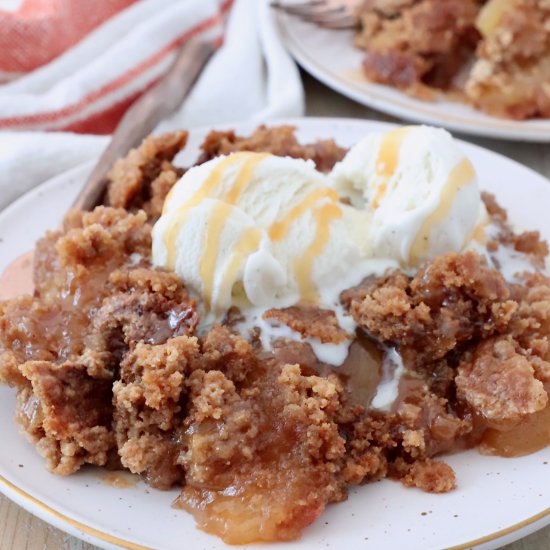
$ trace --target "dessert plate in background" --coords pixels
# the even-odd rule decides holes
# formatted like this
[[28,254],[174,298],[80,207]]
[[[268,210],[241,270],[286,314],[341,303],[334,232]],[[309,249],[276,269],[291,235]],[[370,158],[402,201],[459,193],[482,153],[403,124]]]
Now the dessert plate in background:
[[[346,502],[330,506],[320,518],[305,531],[302,539],[295,542],[246,546],[247,550],[298,550],[406,548],[410,550],[496,548],[528,534],[550,523],[550,447],[526,457],[511,459],[484,456],[472,451],[445,457],[457,473],[458,488],[449,494],[432,495],[387,480],[352,489]],[[35,449],[19,431],[13,419],[15,391],[0,385],[0,421],[3,443],[0,447],[0,490],[27,510],[64,531],[105,548],[172,550],[220,550],[228,547],[220,540],[197,529],[191,514],[169,507],[179,491],[157,491],[136,480],[123,489],[106,480],[106,470],[85,468],[69,478],[50,474]],[[93,165],[88,164],[49,181],[21,198],[0,214],[0,272],[12,260],[30,249],[46,230],[56,228]],[[541,230],[546,239],[550,238],[550,218],[546,213],[550,200],[550,182],[520,164],[476,146],[461,143],[479,173],[481,188],[495,193],[516,225]],[[297,126],[300,139],[333,138],[342,145],[350,146],[371,131],[389,129],[385,124],[346,119],[298,119],[284,122]],[[197,157],[197,148],[209,129],[192,130],[188,147],[177,159],[182,165],[191,162]],[[233,125],[239,133],[252,132],[254,125]]]
[[306,71],[334,90],[364,105],[403,119],[445,127],[449,129],[475,135],[505,139],[539,142],[550,142],[550,119],[518,121],[498,118],[486,114],[466,104],[441,97],[433,101],[422,101],[394,88],[368,81],[362,73],[361,67],[364,52],[353,47],[353,30],[331,30],[322,28],[277,10],[272,10],[284,42],[291,54]]

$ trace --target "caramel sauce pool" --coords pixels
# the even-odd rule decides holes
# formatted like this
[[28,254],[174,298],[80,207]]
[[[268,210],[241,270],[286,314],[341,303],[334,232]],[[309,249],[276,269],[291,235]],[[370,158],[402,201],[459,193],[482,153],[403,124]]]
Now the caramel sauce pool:
[[543,449],[550,444],[550,403],[542,410],[529,416],[528,418],[517,426],[507,431],[502,431],[490,428],[486,430],[479,448],[482,454],[499,456],[504,457],[518,457],[527,455]]

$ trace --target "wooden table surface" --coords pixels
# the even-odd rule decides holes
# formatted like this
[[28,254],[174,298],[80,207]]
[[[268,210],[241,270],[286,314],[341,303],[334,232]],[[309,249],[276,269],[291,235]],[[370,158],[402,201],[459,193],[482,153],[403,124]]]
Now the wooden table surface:
[[[0,495],[0,550],[98,550],[95,546],[80,541],[50,526],[30,514]],[[359,118],[392,121],[396,119],[375,112],[337,94],[306,75],[303,74],[306,92],[307,115],[312,116],[354,117]],[[533,144],[518,142],[509,142],[490,139],[459,136],[463,138],[510,157],[526,165],[550,178],[550,144]],[[506,550],[545,550],[550,548],[550,527],[549,527],[505,547]]]

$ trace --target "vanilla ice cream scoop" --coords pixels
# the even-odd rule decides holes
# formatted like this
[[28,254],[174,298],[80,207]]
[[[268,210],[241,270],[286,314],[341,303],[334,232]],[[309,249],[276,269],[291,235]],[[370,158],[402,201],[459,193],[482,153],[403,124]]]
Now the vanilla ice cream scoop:
[[404,267],[415,267],[425,260],[433,259],[441,254],[460,251],[467,246],[478,224],[486,216],[474,168],[448,132],[425,126],[402,127],[388,132],[379,132],[370,134],[354,146],[342,161],[335,166],[331,175],[335,190],[351,199],[353,205],[368,212],[370,219],[364,238],[369,239],[373,256],[396,259]]
[[243,309],[255,307],[285,307],[299,303],[333,306],[341,290],[359,282],[364,275],[365,239],[363,233],[365,212],[341,203],[338,194],[329,184],[328,178],[316,170],[312,162],[252,152],[242,152],[216,158],[187,171],[175,185],[166,200],[162,215],[153,228],[153,264],[175,271],[191,291],[201,298],[206,321],[219,321],[233,304]]
[[451,251],[460,251],[469,244],[486,214],[480,195],[473,166],[447,132],[427,127],[411,127],[370,135],[354,146],[328,176],[317,171],[313,162],[261,153],[243,152],[218,157],[188,170],[167,196],[161,216],[153,228],[153,264],[176,273],[197,298],[202,317],[201,328],[221,320],[232,306],[238,306],[243,318],[234,328],[244,335],[259,327],[261,343],[266,350],[279,338],[303,341],[301,334],[264,317],[267,309],[309,304],[332,310],[349,337],[336,344],[306,338],[320,361],[338,365],[344,361],[356,327],[353,317],[343,308],[339,298],[342,291],[359,283],[367,276],[380,275],[390,268],[402,267],[412,271],[423,261]]

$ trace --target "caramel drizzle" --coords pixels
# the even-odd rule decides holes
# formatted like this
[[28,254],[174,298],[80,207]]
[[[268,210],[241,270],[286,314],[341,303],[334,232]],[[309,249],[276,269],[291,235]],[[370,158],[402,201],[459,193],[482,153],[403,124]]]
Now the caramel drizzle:
[[445,185],[441,191],[437,208],[423,222],[412,244],[409,255],[409,265],[416,265],[428,247],[429,241],[429,236],[433,228],[444,220],[446,216],[450,213],[454,201],[459,191],[468,184],[473,183],[475,176],[475,171],[471,163],[468,159],[464,159],[453,168]]
[[488,238],[486,231],[489,220],[483,220],[476,225],[473,229],[470,235],[466,239],[464,244],[470,241],[474,241],[482,245],[486,245]]
[[[175,211],[164,234],[164,243],[167,250],[167,256],[166,267],[171,270],[175,269],[176,249],[176,238],[187,217],[187,213],[205,199],[209,197],[220,183],[223,176],[227,169],[236,164],[243,163],[233,185],[225,197],[219,198],[227,204],[234,204],[239,198],[250,182],[256,165],[270,155],[247,152],[239,152],[228,156],[219,162],[190,199]],[[206,259],[205,255],[211,253],[205,248],[201,262],[213,263],[211,259]],[[229,215],[230,210],[225,214]],[[216,239],[220,235],[215,235]]]
[[268,235],[272,241],[280,241],[286,236],[291,227],[294,222],[312,208],[320,199],[327,198],[334,202],[339,201],[339,196],[333,189],[322,187],[314,190],[310,193],[298,204],[291,209],[286,216],[279,221],[273,223],[268,230]]
[[241,155],[247,157],[233,185],[223,200],[230,204],[235,204],[239,199],[244,191],[252,180],[254,170],[258,164],[269,156],[271,156],[267,153],[236,153],[237,155]]
[[174,192],[176,185],[175,183],[170,189],[167,194],[164,200],[162,211],[162,215],[166,214],[166,213],[168,209],[168,205]]
[[334,220],[342,216],[342,209],[336,204],[332,203],[328,203],[315,210],[313,214],[316,224],[316,232],[312,241],[302,256],[294,261],[294,271],[300,295],[304,303],[315,303],[318,298],[317,290],[313,287],[311,273],[315,258],[321,254],[327,243],[330,232],[330,223]]
[[260,244],[262,234],[260,229],[256,227],[251,227],[245,231],[235,246],[224,273],[222,287],[220,291],[221,296],[230,291],[230,286],[235,281],[238,271],[248,255],[249,255],[258,249]]
[[199,271],[201,279],[203,282],[203,294],[206,309],[210,310],[214,282],[216,263],[218,258],[220,243],[220,234],[234,206],[221,202],[216,202],[213,207],[211,215],[204,235],[203,248],[203,254],[200,262]]
[[[167,251],[167,267],[174,270],[176,254],[176,238],[190,210],[213,193],[228,168],[244,159],[238,175],[230,189],[213,207],[204,237],[202,254],[199,266],[199,272],[203,285],[203,293],[206,309],[210,310],[213,296],[216,265],[219,255],[220,235],[233,207],[250,182],[256,165],[270,155],[254,153],[235,153],[219,162],[192,197],[175,212],[164,234],[164,241]],[[333,189],[323,187],[315,189],[311,192],[282,219],[272,224],[267,231],[273,241],[282,240],[288,233],[294,222],[314,207],[318,201],[326,198],[332,201],[319,207],[313,213],[316,224],[315,236],[303,255],[294,262],[294,271],[300,294],[305,301],[313,302],[317,298],[317,293],[312,284],[311,275],[314,260],[323,250],[329,238],[331,220],[342,217],[342,212],[338,204],[339,196]],[[261,240],[261,229],[253,227],[245,231],[235,246],[224,271],[222,294],[228,291],[246,256],[258,248]]]
[[403,127],[389,132],[383,137],[375,164],[376,176],[382,180],[377,187],[372,202],[372,208],[378,208],[382,199],[386,193],[388,184],[390,179],[395,172],[398,165],[401,147],[404,140],[411,129],[410,127]]
[[[274,242],[282,240],[287,234],[295,221],[312,209],[317,231],[312,241],[302,256],[294,261],[294,272],[299,292],[303,302],[308,303],[314,303],[318,297],[317,291],[313,287],[311,274],[315,258],[323,251],[329,237],[331,220],[342,216],[342,210],[338,205],[339,195],[328,186],[315,189],[305,196],[303,200],[291,209],[284,218],[272,224],[268,230],[269,237]],[[328,198],[330,202],[313,210],[317,202]]]

